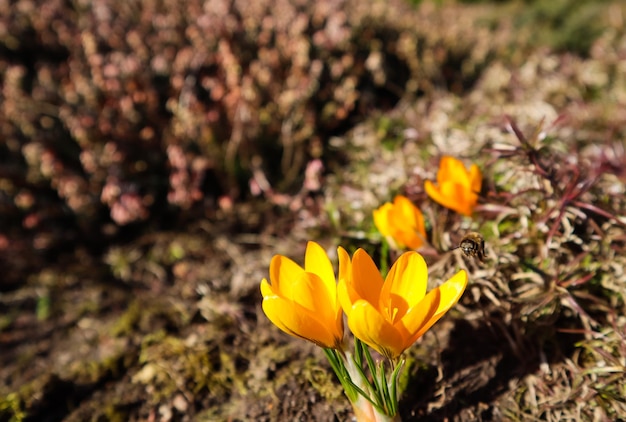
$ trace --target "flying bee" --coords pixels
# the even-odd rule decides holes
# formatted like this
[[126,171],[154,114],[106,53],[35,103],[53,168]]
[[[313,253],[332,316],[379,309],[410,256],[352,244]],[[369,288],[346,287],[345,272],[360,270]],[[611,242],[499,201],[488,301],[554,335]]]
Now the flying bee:
[[484,260],[485,252],[484,248],[485,244],[484,239],[482,235],[476,232],[470,232],[465,235],[461,240],[459,244],[458,248],[460,248],[464,255],[468,257],[475,257],[482,261]]

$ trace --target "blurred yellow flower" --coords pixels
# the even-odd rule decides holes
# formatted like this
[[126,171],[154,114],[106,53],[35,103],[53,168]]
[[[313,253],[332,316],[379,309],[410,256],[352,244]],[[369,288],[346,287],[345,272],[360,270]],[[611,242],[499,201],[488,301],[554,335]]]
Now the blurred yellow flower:
[[317,243],[309,241],[306,248],[304,269],[286,256],[277,255],[272,258],[269,271],[271,284],[265,279],[262,280],[260,287],[263,298],[262,306],[263,310],[270,321],[287,334],[308,340],[324,348],[341,348],[343,337],[343,314],[337,298],[337,286],[333,267],[323,248]]
[[391,244],[398,249],[402,249],[406,248],[415,249],[419,248],[425,241],[426,235],[423,216],[419,209],[405,196],[398,195],[394,199],[393,204],[388,202],[372,212],[375,225],[381,234],[386,237]]
[[426,294],[428,272],[426,264],[422,256],[415,252],[406,252],[395,262],[384,281],[371,257],[362,249],[356,250],[352,260],[344,249],[339,248],[339,272],[338,295],[341,306],[346,314],[348,325],[354,336],[390,359],[395,359],[417,340],[455,304],[463,293],[467,284],[467,274],[463,269],[440,286]]
[[466,216],[471,216],[473,209],[477,203],[478,199],[478,194],[481,190],[482,176],[481,172],[477,165],[472,164],[468,172],[461,160],[448,156],[443,156],[440,162],[440,166],[437,175],[437,185],[434,185],[430,180],[425,181],[425,191],[433,200],[446,207]]

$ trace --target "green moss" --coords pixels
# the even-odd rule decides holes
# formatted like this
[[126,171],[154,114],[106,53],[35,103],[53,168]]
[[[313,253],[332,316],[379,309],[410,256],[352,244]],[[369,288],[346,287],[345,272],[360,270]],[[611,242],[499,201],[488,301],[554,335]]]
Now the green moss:
[[8,420],[10,422],[20,422],[24,420],[26,416],[24,408],[24,403],[22,399],[18,393],[10,393],[4,397],[0,397],[0,419],[4,420]]
[[181,327],[189,323],[193,315],[183,306],[177,306],[177,302],[172,298],[168,299],[156,299],[152,298],[149,302],[141,299],[137,299],[131,303],[125,313],[121,315],[113,325],[110,330],[111,335],[118,337],[128,335],[137,331],[144,332],[150,332],[154,327],[167,326]]
[[302,368],[302,375],[325,400],[335,400],[343,396],[343,390],[333,371],[320,365],[319,359],[309,358],[306,359]]

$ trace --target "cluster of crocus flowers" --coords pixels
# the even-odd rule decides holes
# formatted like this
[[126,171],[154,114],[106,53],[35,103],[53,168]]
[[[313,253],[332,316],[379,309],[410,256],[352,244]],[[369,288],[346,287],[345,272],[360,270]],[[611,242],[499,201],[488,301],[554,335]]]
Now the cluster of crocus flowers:
[[[457,302],[464,291],[467,283],[467,273],[462,270],[440,286],[426,293],[428,273],[424,259],[417,252],[405,252],[394,264],[384,280],[374,262],[363,249],[358,249],[351,258],[344,248],[338,247],[339,265],[337,284],[330,260],[322,248],[316,242],[309,242],[305,254],[304,269],[285,256],[275,255],[270,264],[270,281],[262,280],[263,309],[270,321],[287,334],[310,341],[323,348],[346,392],[360,421],[398,420],[397,409],[396,380],[402,364],[400,356]],[[355,357],[347,350],[343,337],[343,311],[347,317],[348,325],[355,338]],[[369,346],[387,358],[391,366],[391,376],[385,373],[384,366],[373,366],[369,349],[362,344]],[[363,368],[358,367],[366,361],[375,380],[368,379]]]
[[437,186],[428,180],[425,183],[424,188],[429,197],[443,206],[466,216],[471,216],[472,212],[478,201],[478,195],[481,189],[482,179],[482,175],[480,170],[476,164],[472,164],[468,170],[461,161],[453,157],[447,156],[443,156],[440,161],[440,165],[437,175]]
[[426,233],[424,222],[424,218],[420,210],[406,197],[398,194],[394,199],[393,203],[387,202],[373,212],[374,223],[379,231],[395,249],[405,249],[403,248],[417,249],[425,243]]

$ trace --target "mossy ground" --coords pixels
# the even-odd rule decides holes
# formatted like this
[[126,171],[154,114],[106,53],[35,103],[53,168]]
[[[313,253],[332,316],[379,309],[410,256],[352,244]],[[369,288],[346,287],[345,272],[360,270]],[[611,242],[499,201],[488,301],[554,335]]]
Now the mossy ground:
[[[27,175],[19,185],[7,160],[0,176],[0,188],[22,211],[32,195],[43,210],[14,220],[13,205],[2,205],[7,217],[1,237],[3,279],[0,283],[0,420],[21,421],[57,420],[344,421],[352,413],[319,348],[281,333],[261,312],[259,286],[275,253],[301,261],[307,239],[319,241],[332,254],[337,246],[362,247],[381,258],[380,239],[372,225],[371,211],[400,192],[408,196],[425,212],[432,248],[425,252],[433,284],[464,268],[470,273],[470,284],[460,304],[408,352],[400,410],[404,420],[442,421],[626,420],[626,215],[626,9],[621,2],[548,2],[401,3],[369,1],[351,2],[324,28],[344,41],[321,40],[334,46],[318,59],[335,63],[327,72],[305,77],[339,81],[328,90],[305,89],[323,103],[288,97],[293,68],[284,68],[286,85],[269,83],[264,95],[283,99],[256,111],[260,99],[241,94],[259,121],[230,120],[221,130],[240,133],[219,144],[220,131],[201,124],[220,112],[224,122],[242,108],[202,108],[206,98],[184,109],[182,101],[140,111],[159,123],[157,108],[176,121],[172,128],[155,123],[172,137],[206,137],[198,145],[225,177],[205,191],[222,198],[161,214],[158,195],[149,217],[128,223],[95,211],[69,218],[58,201],[72,196],[60,187],[59,165]],[[423,180],[434,179],[440,155],[449,154],[480,166],[484,177],[480,205],[472,218],[463,218],[430,201],[423,191]],[[89,152],[89,136],[66,122],[65,129],[41,117],[26,117],[4,113],[7,144],[1,148],[45,168],[46,151],[54,150],[54,143],[44,143],[40,158],[28,152],[39,130],[53,127],[76,138],[73,147]],[[13,98],[11,80],[24,74],[45,79],[47,67],[10,67],[23,54],[43,55],[42,62],[62,63],[71,53],[62,49],[28,52],[18,40],[2,34],[3,98]],[[488,252],[484,264],[464,257],[454,246],[470,229],[484,234]],[[168,184],[144,169],[162,168],[163,155],[149,153],[129,174],[149,180],[143,188]],[[74,108],[79,100],[36,91],[46,99],[36,113],[58,100]],[[41,45],[63,41],[63,29],[54,37],[34,24]],[[31,1],[13,3],[17,16],[28,16]],[[246,124],[260,125],[255,144],[245,134]],[[285,57],[263,49],[268,68]],[[111,103],[81,91],[87,105]],[[282,127],[262,123],[269,115],[282,119]],[[241,40],[242,58],[255,38],[251,36]],[[161,78],[150,80],[164,100],[170,93],[158,91]],[[116,114],[99,116],[115,128]],[[72,12],[92,16],[78,4]],[[107,179],[95,171],[89,182]],[[39,99],[34,97],[17,104],[31,105]],[[55,225],[36,225],[48,217]],[[56,153],[73,157],[72,148]],[[114,235],[82,236],[93,231]],[[199,68],[198,77],[215,69]]]

